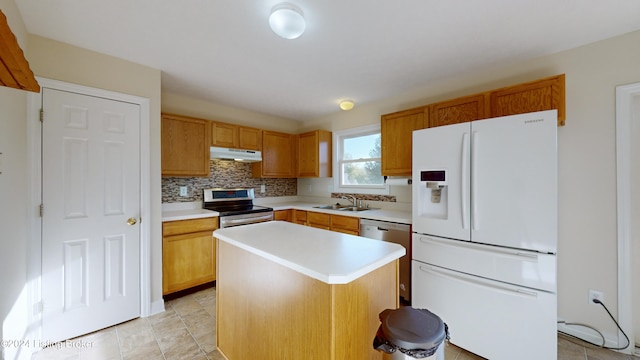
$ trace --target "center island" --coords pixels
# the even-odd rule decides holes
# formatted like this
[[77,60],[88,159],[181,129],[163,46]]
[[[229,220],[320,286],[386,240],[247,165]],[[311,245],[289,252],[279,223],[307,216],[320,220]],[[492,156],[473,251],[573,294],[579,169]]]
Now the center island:
[[268,222],[215,230],[214,236],[217,240],[217,263],[216,338],[218,350],[229,360],[265,359],[320,360],[381,360],[382,354],[374,350],[372,344],[379,325],[378,313],[386,309],[396,309],[399,305],[398,276],[398,259],[407,252],[401,245],[280,221]]

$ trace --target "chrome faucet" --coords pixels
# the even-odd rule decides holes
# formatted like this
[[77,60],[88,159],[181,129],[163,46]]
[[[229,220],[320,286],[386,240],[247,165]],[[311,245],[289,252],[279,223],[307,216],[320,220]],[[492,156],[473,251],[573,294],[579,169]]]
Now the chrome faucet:
[[353,195],[348,195],[346,196],[341,196],[342,199],[346,199],[351,201],[352,202],[352,206],[356,207],[357,205],[357,198]]

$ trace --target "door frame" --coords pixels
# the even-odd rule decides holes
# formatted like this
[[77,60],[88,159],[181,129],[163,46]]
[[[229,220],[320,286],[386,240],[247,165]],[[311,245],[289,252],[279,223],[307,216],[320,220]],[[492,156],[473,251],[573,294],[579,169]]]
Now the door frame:
[[29,93],[27,101],[27,129],[28,133],[27,144],[29,194],[28,199],[28,256],[27,275],[30,280],[29,289],[29,299],[34,308],[29,323],[37,327],[36,338],[40,338],[42,323],[42,301],[41,284],[42,266],[41,262],[42,244],[42,218],[40,214],[40,207],[42,200],[42,126],[40,120],[40,113],[42,105],[42,93],[44,88],[52,89],[136,104],[140,107],[140,213],[140,317],[145,317],[151,315],[152,306],[151,301],[151,274],[150,221],[151,217],[150,182],[150,100],[146,98],[44,78],[36,77],[41,87],[40,93]]
[[[635,351],[633,343],[635,338],[633,330],[640,331],[633,328],[633,267],[632,244],[634,237],[638,237],[640,234],[634,234],[632,224],[631,181],[633,161],[640,161],[632,152],[632,144],[633,140],[632,126],[640,126],[640,124],[631,125],[634,120],[632,108],[634,98],[640,98],[640,83],[616,86],[616,149],[617,193],[617,234],[618,256],[618,317],[620,326],[626,333],[632,343],[629,347],[621,352],[631,354]],[[622,333],[618,331],[618,344],[622,344],[625,340]]]

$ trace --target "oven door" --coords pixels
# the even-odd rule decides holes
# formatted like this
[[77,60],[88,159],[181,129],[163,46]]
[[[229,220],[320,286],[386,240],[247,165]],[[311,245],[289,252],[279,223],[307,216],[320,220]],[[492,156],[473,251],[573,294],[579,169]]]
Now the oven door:
[[224,216],[220,216],[220,228],[225,228],[250,224],[262,222],[273,221],[273,211],[267,212],[249,213],[236,215]]

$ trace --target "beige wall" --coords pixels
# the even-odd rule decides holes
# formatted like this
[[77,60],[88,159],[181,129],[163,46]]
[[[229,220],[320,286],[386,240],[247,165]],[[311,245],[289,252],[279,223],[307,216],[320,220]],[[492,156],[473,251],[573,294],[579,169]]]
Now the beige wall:
[[606,305],[617,314],[617,268],[615,148],[615,89],[617,85],[640,82],[640,46],[640,31],[539,59],[458,76],[444,81],[430,83],[422,88],[376,103],[358,106],[353,110],[318,119],[304,126],[309,128],[324,127],[335,130],[378,122],[380,115],[436,101],[562,73],[566,74],[567,113],[566,126],[559,128],[558,142],[559,154],[559,235],[558,258],[558,312],[560,317],[567,320],[592,324],[608,335],[615,334],[615,326],[600,307],[588,304],[587,297],[589,288],[603,291]]
[[29,61],[36,76],[138,96],[150,99],[150,147],[151,185],[150,189],[151,211],[151,286],[151,302],[162,301],[162,270],[161,266],[162,252],[161,227],[160,136],[161,71],[62,43],[34,35],[29,35]]
[[162,92],[162,112],[170,113],[235,124],[268,130],[292,133],[298,133],[301,123],[297,121],[289,120],[255,112],[216,104],[171,93]]
[[[0,86],[0,246],[0,263],[2,267],[0,274],[0,283],[3,289],[0,293],[0,339],[10,340],[25,338],[28,326],[28,302],[25,295],[28,282],[27,269],[28,245],[27,202],[28,195],[27,172],[27,129],[26,108],[27,92]],[[27,40],[25,27],[13,0],[0,0],[0,8],[7,18],[9,24],[24,52]],[[0,350],[6,358],[14,358],[17,350],[2,346]]]

